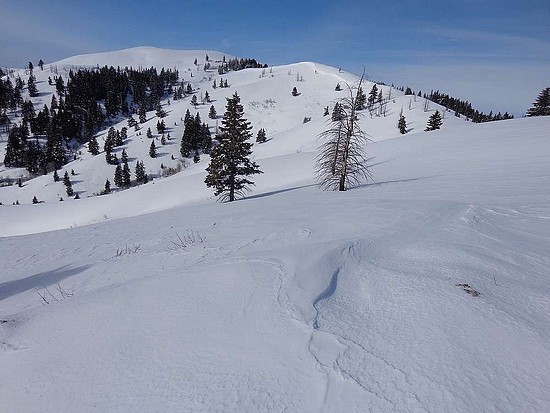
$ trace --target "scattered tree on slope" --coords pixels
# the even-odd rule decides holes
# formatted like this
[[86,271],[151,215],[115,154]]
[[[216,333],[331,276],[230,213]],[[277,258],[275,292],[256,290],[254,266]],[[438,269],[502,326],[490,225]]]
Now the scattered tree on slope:
[[255,174],[262,173],[256,163],[250,160],[251,150],[252,145],[249,141],[251,137],[251,125],[244,117],[243,107],[240,103],[240,98],[236,92],[231,98],[227,98],[227,104],[220,129],[220,133],[216,138],[217,144],[212,150],[210,164],[206,169],[208,173],[205,180],[207,186],[215,189],[214,195],[219,197],[223,201],[233,202],[237,196],[242,196],[247,191],[249,186],[255,184],[246,177]]

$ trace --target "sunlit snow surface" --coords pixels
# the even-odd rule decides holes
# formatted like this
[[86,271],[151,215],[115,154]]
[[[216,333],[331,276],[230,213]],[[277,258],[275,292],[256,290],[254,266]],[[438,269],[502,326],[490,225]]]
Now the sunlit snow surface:
[[[478,125],[455,119],[440,131],[391,137],[396,124],[373,119],[379,130],[371,147],[374,181],[344,193],[320,191],[314,184],[315,136],[324,125],[322,117],[304,125],[285,126],[282,114],[275,117],[280,133],[266,144],[254,146],[256,158],[263,171],[248,198],[229,204],[216,203],[203,183],[205,160],[172,177],[115,194],[72,201],[0,207],[0,412],[64,411],[335,412],[500,412],[549,411],[550,405],[550,118],[522,119]],[[255,122],[270,118],[254,114]]]

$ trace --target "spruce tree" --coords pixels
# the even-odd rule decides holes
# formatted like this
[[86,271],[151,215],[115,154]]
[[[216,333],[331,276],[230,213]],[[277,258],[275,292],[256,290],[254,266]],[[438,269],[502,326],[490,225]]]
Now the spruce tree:
[[533,107],[528,110],[527,115],[528,117],[539,116],[550,116],[550,86],[541,91],[536,100],[533,104]]
[[103,193],[105,194],[109,194],[111,191],[111,185],[109,180],[107,179],[105,183],[104,189]]
[[292,96],[296,97],[299,94],[296,87],[293,87],[292,92]]
[[127,162],[125,162],[123,163],[122,172],[122,185],[127,188],[130,187],[131,183],[131,175],[129,167]]
[[203,123],[201,128],[202,144],[201,142],[203,153],[208,154],[210,153],[212,146],[212,139],[210,130],[209,126],[205,123]]
[[368,105],[370,109],[374,104],[376,101],[378,94],[378,88],[376,84],[374,84],[370,92],[369,91],[368,101]]
[[146,177],[144,163],[141,161],[137,161],[136,164],[135,171],[136,181],[139,183],[145,183],[147,182]]
[[194,157],[193,156],[193,161],[194,163],[198,163],[200,160],[200,156],[198,150],[195,150]]
[[406,134],[407,133],[406,124],[406,120],[403,114],[400,114],[398,125],[399,132],[402,134]]
[[64,178],[63,177],[63,182],[66,187],[71,186],[70,178],[68,172],[69,171],[65,171]]
[[266,137],[266,133],[265,129],[261,128],[258,132],[256,138],[256,142],[258,143],[262,143],[266,142],[267,138]]
[[59,176],[57,172],[57,170],[55,170],[53,176],[54,182],[58,182],[59,180]]
[[99,145],[95,136],[92,136],[89,141],[88,144],[88,151],[94,156],[99,154]]
[[211,105],[209,112],[209,118],[212,119],[216,119],[217,115],[214,105]]
[[219,197],[223,201],[233,202],[237,197],[244,194],[253,182],[246,178],[251,175],[262,173],[257,164],[249,159],[252,145],[249,141],[251,137],[251,125],[244,117],[243,107],[240,103],[240,98],[236,92],[231,98],[227,98],[227,103],[220,130],[220,134],[216,137],[217,145],[212,149],[210,165],[206,168],[207,174],[205,181],[207,187],[214,187],[214,195]]
[[123,163],[127,163],[128,161],[128,157],[127,153],[125,149],[123,149],[121,156],[121,160]]
[[114,182],[117,187],[122,188],[123,184],[122,171],[120,164],[118,164],[115,169],[114,178]]
[[149,154],[151,158],[156,158],[157,155],[156,148],[154,140],[151,143],[150,149],[149,150]]
[[146,135],[148,139],[152,139],[152,132],[150,128],[148,128],[146,134]]
[[38,89],[37,89],[34,76],[30,75],[28,80],[27,85],[28,92],[31,97],[35,97],[38,96]]
[[441,116],[438,110],[436,110],[430,117],[427,123],[427,125],[425,131],[431,131],[436,130],[441,128],[442,122]]

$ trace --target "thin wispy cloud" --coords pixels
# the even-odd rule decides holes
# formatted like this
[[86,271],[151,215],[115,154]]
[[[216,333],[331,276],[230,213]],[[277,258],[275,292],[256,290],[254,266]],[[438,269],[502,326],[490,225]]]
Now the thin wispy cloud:
[[[441,38],[454,42],[467,43],[474,44],[479,47],[484,47],[497,48],[502,51],[507,51],[506,55],[519,57],[523,56],[550,59],[550,42],[543,40],[527,36],[506,34],[493,32],[456,28],[449,28],[438,26],[431,26],[418,29],[420,33]],[[496,55],[504,55],[501,52]]]

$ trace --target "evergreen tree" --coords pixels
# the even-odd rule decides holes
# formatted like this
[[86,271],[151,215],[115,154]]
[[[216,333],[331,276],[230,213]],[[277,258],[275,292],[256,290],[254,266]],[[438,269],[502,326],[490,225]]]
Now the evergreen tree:
[[342,90],[341,87],[340,83],[337,83],[336,88],[335,86],[335,91],[340,91]]
[[156,158],[157,155],[156,148],[154,140],[153,140],[150,147],[149,154],[151,158]]
[[540,116],[550,116],[550,86],[541,91],[533,105],[534,106],[527,111],[527,117]]
[[88,144],[88,151],[94,156],[99,154],[99,145],[95,136],[92,136],[89,141]]
[[71,185],[70,178],[68,172],[69,171],[65,171],[64,178],[63,177],[63,182],[65,186],[69,186]]
[[54,182],[58,182],[59,180],[59,176],[57,172],[57,170],[55,170],[53,176]]
[[256,138],[256,142],[258,143],[262,143],[266,142],[267,138],[266,137],[266,133],[265,129],[261,128],[258,132]]
[[251,137],[251,125],[244,117],[243,107],[240,103],[240,98],[236,92],[231,98],[227,98],[226,110],[223,117],[220,133],[216,138],[218,144],[212,149],[210,164],[206,169],[208,173],[205,180],[206,185],[215,189],[214,194],[222,200],[231,202],[235,200],[236,196],[243,195],[247,190],[249,186],[255,184],[246,177],[255,174],[262,173],[257,164],[249,159],[252,145],[249,141]]
[[123,149],[121,156],[121,162],[126,163],[128,162],[128,157],[127,153],[125,149]]
[[292,92],[292,96],[296,97],[299,94],[296,87],[293,87]]
[[208,92],[209,91],[206,91],[204,97],[204,102],[209,103],[210,103],[211,99],[210,101],[210,96]]
[[357,96],[355,100],[356,104],[356,110],[364,110],[367,102],[367,98],[362,88],[358,88],[356,97]]
[[61,76],[58,76],[56,79],[56,90],[58,95],[61,96],[65,91],[65,87],[64,82]]
[[140,105],[138,113],[139,121],[139,123],[145,123],[147,119],[146,112],[146,108],[144,103]]
[[34,204],[38,204],[39,202],[36,196],[34,196],[32,202]]
[[105,194],[109,194],[111,191],[111,185],[109,180],[107,179],[105,183],[104,189],[103,193]]
[[208,154],[210,153],[212,146],[212,139],[210,131],[210,129],[206,123],[203,123],[201,128],[202,146],[203,153]]
[[126,188],[130,187],[131,183],[131,175],[128,163],[126,162],[123,163],[122,172],[122,185]]
[[199,152],[198,150],[195,150],[194,157],[193,156],[193,161],[194,163],[198,163],[200,161],[200,157]]
[[398,122],[398,127],[399,131],[401,134],[405,134],[407,133],[407,129],[406,120],[403,114],[400,114],[400,116]]
[[217,115],[214,105],[211,105],[209,112],[209,118],[212,119],[216,119]]
[[28,92],[31,97],[35,97],[38,96],[38,90],[35,83],[35,77],[31,75],[28,80],[27,85]]
[[343,120],[344,116],[344,112],[341,104],[337,102],[334,107],[331,117],[331,119],[334,123],[334,121],[339,121]]
[[114,182],[117,187],[122,188],[123,184],[122,169],[120,165],[121,164],[118,164],[115,169],[114,178]]
[[150,128],[148,128],[146,134],[146,135],[148,139],[152,139],[152,132]]
[[198,104],[198,100],[196,95],[193,95],[191,100],[191,104],[196,107]]
[[368,101],[368,105],[370,109],[374,104],[376,101],[378,94],[378,88],[376,84],[374,84],[370,92],[369,91]]
[[438,110],[436,110],[430,117],[427,123],[427,125],[425,131],[431,131],[439,129],[442,125],[442,121],[441,116]]
[[147,177],[145,171],[144,163],[141,161],[137,161],[136,164],[135,171],[136,181],[139,183],[146,183],[147,181]]

